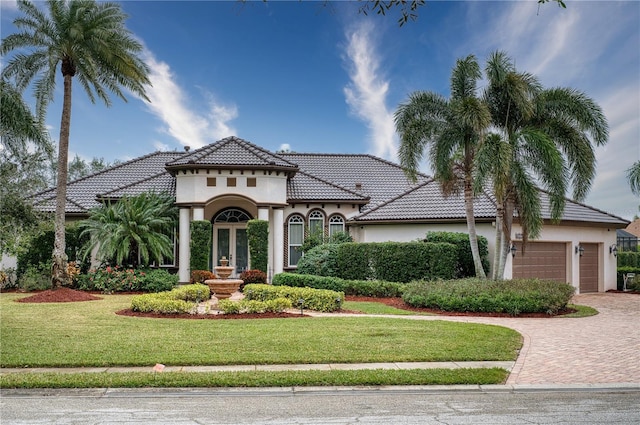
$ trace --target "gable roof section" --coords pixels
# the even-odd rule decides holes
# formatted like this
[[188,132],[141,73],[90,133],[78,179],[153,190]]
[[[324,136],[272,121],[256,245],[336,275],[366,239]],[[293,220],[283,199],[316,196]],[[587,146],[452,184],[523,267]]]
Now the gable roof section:
[[[453,195],[446,197],[435,180],[431,179],[361,214],[355,216],[350,220],[358,222],[427,221],[458,220],[466,218],[463,195]],[[495,218],[495,204],[490,197],[483,193],[474,198],[474,212],[477,219],[490,219]]]
[[175,198],[175,193],[176,181],[174,177],[165,171],[140,181],[134,182],[130,184],[99,195],[100,198],[107,199],[118,199],[124,196],[136,196],[145,193],[166,193]]
[[[165,173],[165,163],[184,155],[184,152],[155,152],[108,168],[99,172],[71,182],[67,186],[67,201],[66,212],[70,214],[86,214],[91,209],[100,205],[97,198],[106,193],[113,192],[120,188],[128,187],[136,183],[144,181],[150,177]],[[34,205],[38,210],[46,212],[55,212],[55,206],[56,188],[54,187],[32,196]]]
[[331,182],[326,181],[302,171],[299,171],[296,175],[288,180],[287,185],[287,194],[288,202],[293,202],[297,201],[304,202],[312,202],[317,201],[321,202],[338,201],[348,201],[360,204],[366,204],[370,197],[341,187]]
[[229,137],[203,147],[185,155],[166,164],[168,170],[199,167],[234,168],[240,167],[244,168],[277,169],[293,171],[297,170],[297,165],[292,163],[278,155],[270,152],[247,141],[236,137]]
[[[370,155],[360,154],[328,154],[306,153],[284,153],[282,157],[297,164],[301,170],[308,174],[334,184],[342,188],[360,193],[370,198],[370,202],[362,208],[369,209],[409,190],[429,179],[425,174],[419,174],[417,183],[411,183],[399,165]],[[356,190],[357,183],[361,188]]]

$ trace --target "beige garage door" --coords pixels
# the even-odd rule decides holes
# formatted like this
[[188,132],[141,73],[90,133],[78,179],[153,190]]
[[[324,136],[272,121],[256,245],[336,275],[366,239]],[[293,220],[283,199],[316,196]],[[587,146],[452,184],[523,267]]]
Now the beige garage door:
[[536,278],[567,282],[566,244],[555,242],[528,242],[524,254],[521,242],[515,242],[517,250],[513,262],[513,278]]
[[583,252],[579,259],[580,263],[579,269],[580,271],[580,293],[594,292],[598,292],[598,279],[599,275],[598,260],[598,244],[592,243],[582,243]]

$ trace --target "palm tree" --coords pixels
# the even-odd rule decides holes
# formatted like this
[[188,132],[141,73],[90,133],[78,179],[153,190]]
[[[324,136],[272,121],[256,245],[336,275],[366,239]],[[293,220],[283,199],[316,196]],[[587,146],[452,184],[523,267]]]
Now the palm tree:
[[173,232],[177,218],[177,209],[174,205],[174,198],[163,194],[145,193],[140,195],[131,197],[126,196],[121,198],[118,202],[108,204],[93,210],[89,218],[80,223],[81,237],[89,235],[89,240],[84,249],[84,258],[88,256],[97,248],[97,258],[104,261],[114,261],[118,265],[147,265],[153,261],[160,263],[162,259],[173,256],[173,241],[169,236]]
[[483,138],[484,133],[490,124],[491,118],[488,108],[476,95],[478,81],[481,77],[481,70],[474,55],[470,55],[463,59],[458,59],[452,71],[450,83],[451,96],[448,100],[436,93],[419,91],[411,94],[408,101],[400,105],[395,114],[395,124],[401,140],[399,151],[400,162],[409,177],[415,182],[419,165],[423,157],[425,149],[429,149],[429,159],[435,174],[435,179],[439,181],[445,195],[459,190],[462,185],[469,238],[476,274],[480,278],[486,278],[478,248],[474,209],[473,172],[476,149]]
[[568,188],[573,186],[573,199],[580,201],[586,197],[595,175],[595,161],[594,144],[599,147],[608,141],[608,123],[600,107],[584,93],[568,88],[544,89],[532,74],[518,72],[510,58],[503,52],[498,51],[491,54],[486,66],[486,72],[489,83],[485,91],[484,98],[489,107],[496,133],[487,138],[487,142],[478,155],[478,175],[482,178],[491,178],[497,205],[496,218],[496,257],[494,261],[494,278],[502,278],[509,245],[513,218],[516,211],[523,233],[523,242],[538,237],[542,226],[542,217],[539,186],[547,191],[550,201],[552,220],[559,220],[564,209]]
[[640,161],[636,161],[627,171],[627,178],[633,194],[640,196]]
[[62,74],[64,87],[63,104],[59,138],[55,224],[54,261],[52,281],[54,289],[66,282],[65,230],[64,230],[69,139],[70,130],[72,81],[75,76],[93,103],[98,96],[108,107],[111,103],[109,92],[127,101],[121,88],[125,88],[148,100],[145,93],[145,85],[149,84],[149,67],[137,56],[142,50],[142,46],[124,25],[126,17],[119,4],[106,2],[97,3],[93,0],[47,0],[47,14],[27,0],[18,0],[18,8],[25,15],[14,19],[14,25],[22,31],[5,37],[0,46],[0,55],[19,50],[8,62],[3,72],[3,77],[14,78],[18,89],[23,90],[32,83],[35,91],[37,115],[43,116],[47,106],[53,100],[58,64]]

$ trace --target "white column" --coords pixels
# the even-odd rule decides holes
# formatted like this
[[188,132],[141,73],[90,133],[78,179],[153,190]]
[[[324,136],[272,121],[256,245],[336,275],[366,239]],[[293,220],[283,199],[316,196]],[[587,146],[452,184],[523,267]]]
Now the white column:
[[190,270],[189,266],[190,260],[190,214],[191,210],[188,208],[181,208],[179,212],[179,269],[178,274],[180,283],[189,283],[190,279]]
[[193,208],[193,220],[196,221],[200,221],[204,220],[204,208],[202,207],[197,207]]
[[260,220],[269,221],[269,208],[267,207],[259,207],[258,210],[258,219]]
[[278,208],[273,210],[273,235],[274,233],[273,242],[273,269],[275,274],[283,272],[283,264],[285,244],[284,235],[283,209]]

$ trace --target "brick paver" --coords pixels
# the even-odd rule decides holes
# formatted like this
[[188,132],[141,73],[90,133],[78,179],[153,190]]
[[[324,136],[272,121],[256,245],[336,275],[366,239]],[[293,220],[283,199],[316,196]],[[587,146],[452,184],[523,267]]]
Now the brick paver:
[[599,315],[583,318],[546,318],[540,319],[520,318],[448,317],[444,320],[492,324],[500,325],[511,328],[521,333],[524,339],[522,350],[506,384],[588,384],[611,383],[640,383],[640,295],[617,293],[580,294],[574,297],[573,303],[594,307],[599,311]]

